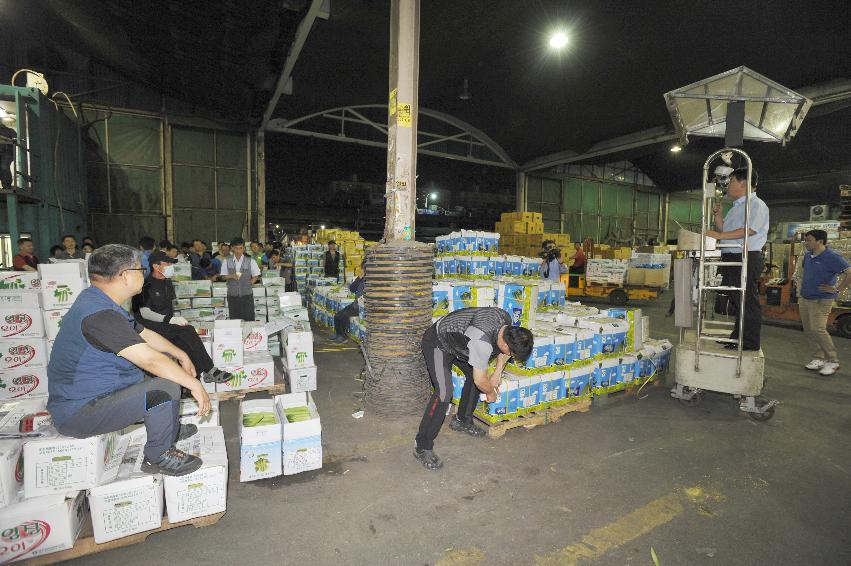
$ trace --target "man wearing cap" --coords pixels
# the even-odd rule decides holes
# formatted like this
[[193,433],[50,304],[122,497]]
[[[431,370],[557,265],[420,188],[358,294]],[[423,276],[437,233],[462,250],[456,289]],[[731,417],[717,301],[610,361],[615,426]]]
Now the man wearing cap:
[[174,316],[173,301],[176,297],[172,279],[176,260],[161,251],[151,252],[148,258],[151,273],[145,280],[142,290],[133,300],[133,308],[143,326],[157,332],[187,354],[197,372],[199,378],[207,382],[221,383],[230,379],[232,375],[215,367],[196,330],[184,317]]
[[231,241],[231,255],[223,261],[220,273],[222,279],[227,282],[227,299],[230,319],[240,319],[246,321],[254,321],[255,317],[252,285],[257,281],[261,274],[260,268],[257,262],[245,253],[245,241],[241,238],[236,238]]
[[[755,193],[751,192],[749,213],[747,250],[743,250],[745,231],[745,219],[748,182],[748,168],[744,167],[733,170],[730,177],[727,195],[734,201],[727,215],[722,218],[721,205],[717,204],[714,209],[716,231],[707,231],[707,236],[717,239],[723,244],[730,244],[734,246],[722,248],[722,262],[742,262],[743,253],[747,253],[747,267],[744,308],[741,304],[741,295],[737,292],[732,292],[727,295],[737,314],[737,320],[730,338],[738,340],[739,332],[738,319],[743,316],[743,327],[742,344],[743,350],[759,350],[762,315],[758,291],[758,281],[764,269],[764,261],[762,249],[766,243],[769,225],[769,208]],[[741,266],[721,266],[722,286],[741,287]],[[753,169],[751,177],[752,188],[755,192],[758,182],[757,172]],[[725,344],[726,349],[737,349],[737,344]]]

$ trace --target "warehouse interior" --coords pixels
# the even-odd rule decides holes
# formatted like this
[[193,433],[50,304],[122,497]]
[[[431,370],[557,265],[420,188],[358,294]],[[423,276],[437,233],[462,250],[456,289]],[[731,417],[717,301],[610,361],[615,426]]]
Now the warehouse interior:
[[[326,564],[851,564],[850,512],[839,496],[851,487],[845,403],[851,396],[851,288],[838,292],[826,315],[839,366],[832,376],[803,369],[811,357],[798,306],[806,229],[827,230],[830,245],[847,258],[851,246],[851,44],[844,40],[850,8],[843,2],[820,2],[807,9],[722,2],[710,6],[552,1],[280,0],[198,2],[33,0],[0,4],[0,122],[14,131],[11,190],[0,180],[0,273],[10,279],[19,238],[32,238],[35,256],[49,259],[66,235],[139,247],[144,237],[210,248],[242,238],[264,274],[255,281],[254,305],[275,361],[274,386],[218,393],[215,413],[226,446],[223,509],[168,523],[169,487],[165,486],[165,527],[132,530],[101,543],[82,517],[71,540],[52,549],[15,546],[26,521],[0,536],[1,562],[92,564],[195,563],[199,560]],[[756,193],[771,211],[761,281],[760,395],[721,390],[681,388],[678,347],[700,339],[703,322],[739,323],[718,308],[710,283],[675,314],[676,261],[694,261],[692,272],[702,271],[704,249],[678,246],[685,230],[703,240],[708,205],[704,160],[729,145],[727,136],[683,135],[663,94],[741,67],[806,100],[796,126],[769,144],[746,138],[739,145],[760,175]],[[635,380],[570,396],[569,368],[564,402],[496,418],[482,397],[475,421],[488,435],[474,439],[443,425],[436,446],[446,467],[428,471],[410,455],[431,387],[419,342],[427,326],[458,309],[498,302],[510,282],[537,298],[538,331],[554,335],[559,315],[620,317],[631,324],[620,359],[637,357]],[[309,336],[313,381],[305,390],[321,429],[318,465],[273,475],[241,471],[245,401],[270,401],[285,393],[303,395],[285,351],[296,334]],[[217,324],[191,311],[228,311],[218,267],[206,277],[173,283],[196,292],[175,297],[209,348]],[[621,279],[565,270],[560,284],[540,283],[541,246],[550,238],[567,260],[623,265]],[[475,254],[463,241],[499,237],[482,273],[474,274]],[[635,328],[663,360],[639,378],[641,348],[632,344]],[[333,318],[359,297],[349,285],[365,278],[365,293],[342,337]],[[333,285],[322,265],[333,239],[342,255]],[[274,241],[289,272],[259,262]],[[24,474],[20,502],[0,508],[0,519],[32,501]],[[11,295],[48,292],[2,283],[0,305]],[[116,485],[98,481],[78,489],[93,520],[91,489]],[[401,107],[413,114],[413,135],[406,139]],[[507,280],[512,256],[526,281]],[[533,328],[535,308],[520,314],[518,325]],[[664,282],[649,284],[649,272],[663,265]],[[548,365],[521,378],[545,380]],[[557,51],[551,42],[555,31],[567,35]],[[54,344],[44,318],[48,357]],[[739,359],[752,359],[739,341]],[[613,359],[598,352],[594,365]]]

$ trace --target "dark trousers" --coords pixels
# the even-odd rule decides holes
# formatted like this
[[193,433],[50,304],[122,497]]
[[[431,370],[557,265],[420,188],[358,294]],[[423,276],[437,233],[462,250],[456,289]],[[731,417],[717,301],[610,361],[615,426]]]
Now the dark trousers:
[[227,299],[230,319],[240,319],[244,321],[254,321],[255,319],[254,304],[253,295],[233,296],[228,294]]
[[335,331],[338,336],[346,336],[349,322],[352,317],[358,316],[359,309],[357,299],[340,311],[334,315],[334,325]]
[[214,367],[213,361],[205,348],[203,343],[192,325],[181,326],[167,323],[160,323],[151,321],[141,320],[144,326],[161,335],[187,354],[199,375],[208,371]]
[[428,373],[435,390],[427,404],[416,437],[416,448],[422,450],[432,450],[434,442],[443,424],[448,407],[451,402],[453,389],[451,374],[452,365],[457,366],[465,374],[465,382],[458,408],[458,419],[469,423],[481,393],[473,381],[473,368],[467,363],[447,354],[441,350],[437,338],[435,325],[432,325],[426,332],[422,340],[422,349]]
[[91,401],[85,405],[74,415],[64,423],[56,427],[60,434],[76,438],[85,438],[96,435],[117,431],[143,420],[147,435],[144,453],[149,460],[156,461],[163,453],[174,445],[179,431],[179,402],[181,394],[181,387],[172,381],[154,377],[146,377],[142,382]]
[[[758,281],[764,269],[764,259],[761,251],[748,252],[747,278],[744,309],[741,304],[741,295],[737,292],[732,292],[727,295],[736,313],[736,324],[730,337],[736,339],[739,335],[738,318],[744,315],[742,340],[743,348],[754,350],[760,349],[760,339],[762,316],[761,306],[759,302]],[[740,286],[741,268],[737,266],[725,266],[720,268],[722,273],[722,286]],[[742,261],[742,254],[722,254],[722,261],[728,261],[735,262]]]
[[14,146],[11,144],[6,144],[0,143],[0,185],[2,185],[3,189],[10,190],[13,188],[13,181],[11,170],[11,166],[14,160]]

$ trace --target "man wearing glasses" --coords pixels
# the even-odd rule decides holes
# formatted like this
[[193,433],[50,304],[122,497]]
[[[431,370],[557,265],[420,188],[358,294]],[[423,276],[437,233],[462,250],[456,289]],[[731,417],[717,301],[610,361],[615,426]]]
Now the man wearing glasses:
[[83,291],[65,316],[53,348],[48,368],[49,397],[47,406],[57,430],[63,435],[80,438],[116,431],[143,419],[147,434],[142,471],[177,476],[185,475],[198,469],[202,463],[200,459],[177,449],[174,444],[197,433],[196,425],[180,425],[178,416],[181,387],[187,388],[198,403],[200,417],[210,413],[210,401],[187,354],[157,333],[138,324],[132,315],[120,306],[142,290],[145,269],[140,264],[141,252],[129,246],[110,244],[94,250],[87,263],[92,286]]

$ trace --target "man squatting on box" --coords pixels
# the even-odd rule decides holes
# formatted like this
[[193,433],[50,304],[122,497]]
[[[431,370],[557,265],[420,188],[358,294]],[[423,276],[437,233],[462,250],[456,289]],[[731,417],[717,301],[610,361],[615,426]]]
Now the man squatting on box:
[[179,404],[182,386],[189,390],[199,405],[198,416],[206,416],[211,410],[210,400],[188,355],[157,333],[138,324],[132,315],[121,306],[141,291],[144,281],[144,270],[140,262],[140,251],[125,245],[109,244],[95,250],[87,262],[92,286],[82,292],[65,316],[53,348],[48,368],[49,397],[47,406],[59,434],[76,438],[83,438],[115,431],[144,420],[147,435],[142,471],[177,476],[193,472],[201,466],[201,460],[176,448],[175,443],[197,433],[196,425],[179,425]]

